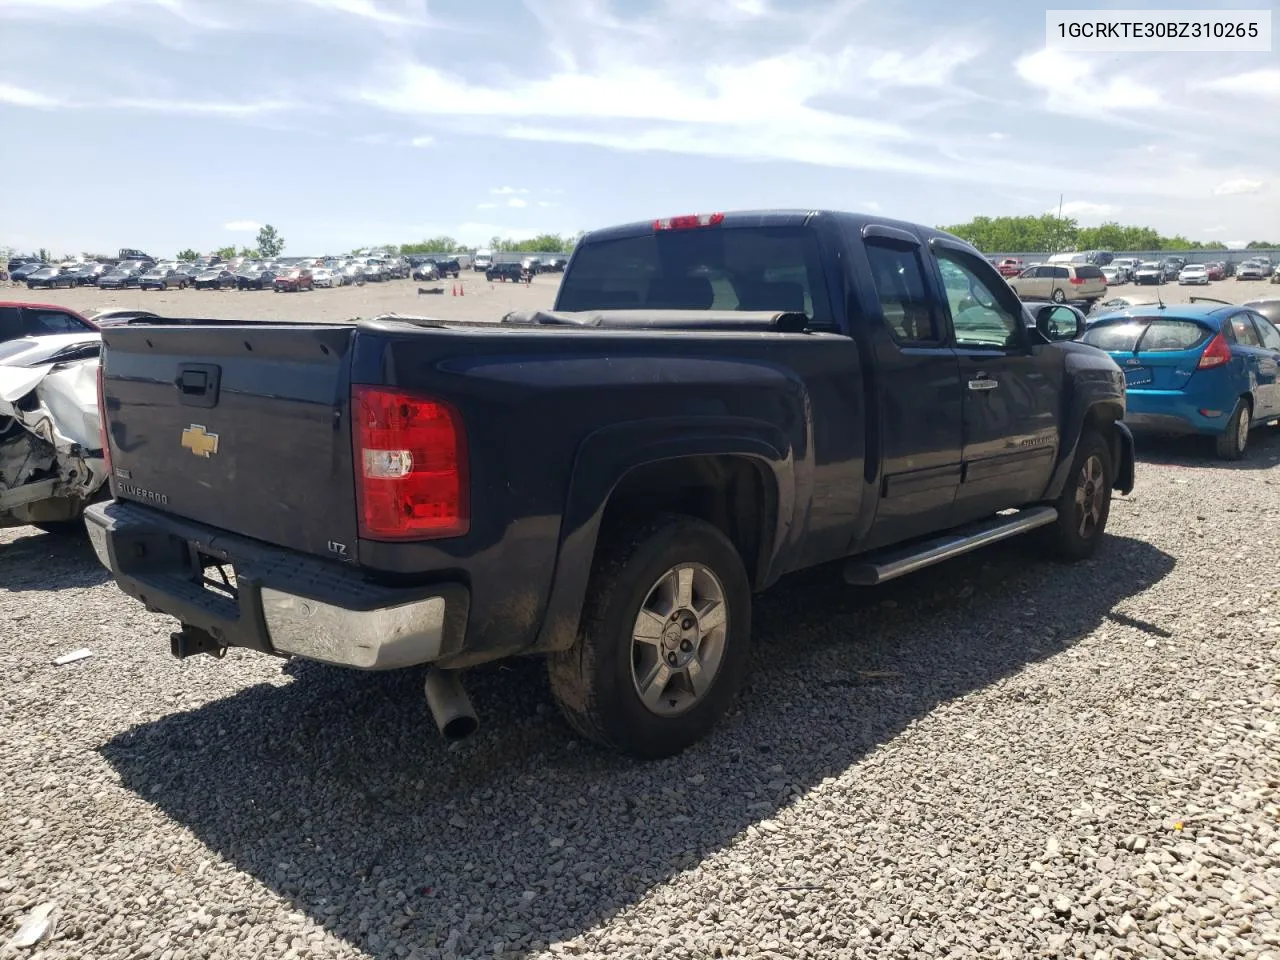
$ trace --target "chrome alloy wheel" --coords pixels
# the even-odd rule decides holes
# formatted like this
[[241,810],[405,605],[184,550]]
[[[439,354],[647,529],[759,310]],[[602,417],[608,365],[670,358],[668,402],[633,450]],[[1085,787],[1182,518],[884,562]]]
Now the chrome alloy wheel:
[[714,682],[724,656],[728,623],[724,588],[718,577],[706,566],[690,562],[671,568],[650,588],[634,622],[631,664],[632,679],[637,693],[648,710],[658,716],[671,717],[685,713],[699,703]]
[[1081,538],[1088,539],[1094,536],[1101,521],[1106,493],[1106,482],[1105,473],[1100,457],[1092,454],[1082,465],[1078,481],[1075,499],[1076,509],[1077,532]]

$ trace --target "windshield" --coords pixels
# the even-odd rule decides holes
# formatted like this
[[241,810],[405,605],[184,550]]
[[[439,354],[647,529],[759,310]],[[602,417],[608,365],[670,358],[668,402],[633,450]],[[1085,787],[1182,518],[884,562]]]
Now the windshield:
[[579,249],[573,268],[563,281],[556,308],[569,311],[633,309],[650,309],[803,312],[819,326],[832,323],[816,237],[804,227],[747,227],[675,230],[586,244]]

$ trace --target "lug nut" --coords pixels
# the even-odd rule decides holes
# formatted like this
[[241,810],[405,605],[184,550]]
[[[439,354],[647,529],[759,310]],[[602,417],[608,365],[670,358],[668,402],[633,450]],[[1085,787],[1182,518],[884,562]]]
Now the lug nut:
[[681,625],[684,630],[691,630],[694,626],[694,622],[692,618],[685,618]]
[[673,652],[669,652],[667,656],[667,660],[669,664],[673,666],[677,665],[678,661],[677,655]]
[[692,650],[693,646],[690,640],[686,639],[681,642],[680,647],[681,651],[687,653]]

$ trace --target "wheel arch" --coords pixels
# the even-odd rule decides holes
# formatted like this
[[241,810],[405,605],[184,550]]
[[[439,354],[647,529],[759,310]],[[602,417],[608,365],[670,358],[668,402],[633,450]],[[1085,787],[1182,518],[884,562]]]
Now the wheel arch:
[[1059,457],[1044,496],[1045,500],[1055,500],[1064,488],[1082,436],[1086,431],[1098,431],[1108,442],[1114,472],[1113,487],[1123,493],[1131,492],[1133,485],[1134,461],[1134,444],[1132,434],[1127,425],[1123,423],[1124,401],[1117,397],[1100,397],[1087,402],[1073,403],[1069,409],[1064,428],[1064,442],[1059,451]]
[[574,643],[597,545],[605,525],[658,513],[683,513],[703,519],[722,530],[739,551],[753,588],[760,589],[778,577],[779,557],[792,525],[795,496],[790,444],[780,430],[771,424],[742,418],[704,417],[680,420],[642,421],[613,426],[590,436],[579,449],[571,478],[550,594],[535,645],[535,651],[565,650]]

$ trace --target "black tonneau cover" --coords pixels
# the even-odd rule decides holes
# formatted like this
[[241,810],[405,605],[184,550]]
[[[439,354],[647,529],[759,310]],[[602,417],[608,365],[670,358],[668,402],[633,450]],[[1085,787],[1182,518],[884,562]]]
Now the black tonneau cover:
[[755,330],[772,330],[782,332],[801,332],[810,321],[803,312],[716,310],[641,310],[563,311],[543,310],[513,311],[504,316],[502,322],[509,324],[609,328],[642,330],[649,329],[750,331]]

